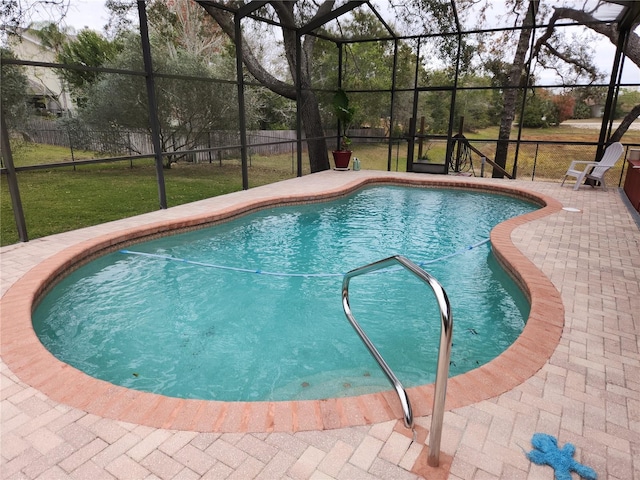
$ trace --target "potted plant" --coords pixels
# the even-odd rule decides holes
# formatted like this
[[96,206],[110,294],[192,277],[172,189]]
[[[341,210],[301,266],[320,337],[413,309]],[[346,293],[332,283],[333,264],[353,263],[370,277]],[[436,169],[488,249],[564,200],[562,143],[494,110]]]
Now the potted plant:
[[333,100],[333,105],[336,116],[339,122],[341,140],[340,143],[340,149],[332,152],[336,169],[347,169],[351,158],[351,152],[350,148],[351,140],[348,136],[348,131],[352,123],[355,112],[355,108],[349,105],[349,100],[345,91],[339,88],[334,95]]

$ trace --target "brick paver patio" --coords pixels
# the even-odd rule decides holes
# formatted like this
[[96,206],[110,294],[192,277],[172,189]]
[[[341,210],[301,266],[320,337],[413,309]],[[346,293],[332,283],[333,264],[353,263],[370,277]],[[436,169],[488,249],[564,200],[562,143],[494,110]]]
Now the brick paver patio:
[[[576,446],[575,458],[596,470],[599,479],[624,480],[640,478],[640,235],[637,218],[627,209],[620,191],[583,188],[576,192],[557,183],[464,179],[468,182],[513,186],[546,195],[580,212],[561,210],[518,226],[510,234],[512,243],[555,285],[564,309],[564,328],[550,358],[522,382],[498,395],[446,411],[443,430],[441,468],[429,469],[424,466],[425,433],[430,426],[430,415],[418,417],[418,441],[413,444],[397,419],[348,427],[317,430],[225,433],[194,428],[170,429],[113,419],[110,414],[98,415],[89,403],[85,409],[52,399],[60,394],[48,395],[41,390],[23,381],[29,361],[12,371],[3,342],[1,379],[1,479],[186,479],[209,478],[319,479],[414,478],[487,479],[554,479],[552,468],[532,464],[525,456],[534,432],[545,432]],[[11,315],[12,303],[4,303],[7,290],[43,261],[74,245],[111,232],[123,231],[141,225],[184,218],[219,207],[276,194],[288,196],[294,191],[332,190],[353,179],[389,176],[396,178],[425,178],[424,174],[393,174],[363,171],[359,172],[326,172],[136,217],[1,248],[2,318]]]

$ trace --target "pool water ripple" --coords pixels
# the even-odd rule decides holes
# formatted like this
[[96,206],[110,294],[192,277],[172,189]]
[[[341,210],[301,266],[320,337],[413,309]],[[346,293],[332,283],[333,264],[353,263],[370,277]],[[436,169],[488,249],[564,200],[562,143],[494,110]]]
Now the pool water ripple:
[[[538,208],[533,204],[509,197],[479,192],[383,186],[366,188],[344,199],[318,204],[267,209],[217,226],[131,246],[127,249],[152,256],[115,252],[91,262],[65,278],[42,300],[34,313],[34,326],[42,342],[60,359],[96,377],[130,388],[178,397],[226,400],[273,400],[322,398],[357,394],[388,389],[388,383],[343,316],[340,300],[341,277],[282,277],[254,274],[258,271],[289,273],[335,274],[399,253],[419,263],[447,257],[425,268],[443,284],[451,300],[455,322],[451,369],[453,375],[475,368],[497,356],[517,338],[529,313],[525,298],[494,260],[488,243],[456,256],[446,257],[485,240],[493,226],[506,219]],[[438,313],[427,289],[406,271],[391,271],[352,281],[351,307],[359,320],[406,387],[433,382],[439,328]],[[213,269],[207,264],[241,268],[247,272]],[[189,261],[171,261],[162,256]]]

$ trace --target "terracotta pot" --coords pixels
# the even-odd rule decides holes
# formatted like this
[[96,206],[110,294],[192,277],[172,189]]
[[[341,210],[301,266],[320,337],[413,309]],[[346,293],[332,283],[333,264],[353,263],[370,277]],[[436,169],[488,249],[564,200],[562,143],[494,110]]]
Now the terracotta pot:
[[344,169],[348,168],[352,152],[349,150],[340,150],[332,152],[334,160],[335,166],[338,169]]

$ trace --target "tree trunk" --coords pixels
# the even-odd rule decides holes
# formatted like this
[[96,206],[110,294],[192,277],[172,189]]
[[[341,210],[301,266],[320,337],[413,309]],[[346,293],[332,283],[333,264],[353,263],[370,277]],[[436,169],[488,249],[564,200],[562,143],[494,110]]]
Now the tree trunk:
[[[526,75],[525,66],[526,53],[528,49],[532,33],[532,28],[525,28],[520,31],[520,35],[513,63],[509,75],[508,84],[503,96],[503,110],[496,149],[495,162],[504,169],[506,166],[510,134],[515,115],[517,105],[516,105],[519,89],[522,84],[523,75]],[[527,14],[523,23],[525,27],[534,25],[534,17],[538,6],[539,0],[531,0],[527,9]],[[505,176],[496,168],[493,172],[493,178],[502,178]],[[526,94],[526,89],[522,94]]]
[[640,115],[640,105],[636,105],[622,120],[619,126],[611,136],[608,143],[619,142],[630,126]]
[[[300,86],[301,95],[300,104],[300,114],[303,127],[307,140],[310,169],[312,173],[330,169],[327,146],[323,130],[319,104],[316,95],[311,89],[311,75],[310,66],[316,39],[316,36],[307,36],[300,46],[301,52],[299,69],[296,63],[298,43],[298,36],[293,28],[283,28],[283,44],[287,61],[289,65],[291,76]],[[273,2],[272,5],[284,25],[291,25],[295,24],[294,15],[294,2]],[[325,1],[319,5],[314,17],[323,15],[331,11],[334,1]],[[300,78],[297,78],[299,70]]]
[[[312,173],[329,169],[328,150],[321,119],[319,104],[315,94],[310,88],[310,76],[306,59],[310,58],[316,37],[310,37],[304,42],[302,59],[300,83],[302,87],[300,110],[303,127],[307,140],[310,168]],[[263,67],[248,46],[247,42],[243,42],[243,48],[242,53],[243,61],[249,72],[264,86],[275,93],[296,101],[297,94],[295,86],[283,82],[272,75]],[[278,14],[283,25],[284,48],[291,72],[292,78],[296,79],[296,38],[293,12],[294,2],[273,2],[272,5]],[[235,38],[235,29],[232,15],[228,12],[206,4],[200,5],[212,16],[233,42]],[[321,15],[330,11],[334,2],[328,1],[320,4],[316,16]]]
[[308,151],[311,173],[330,169],[327,144],[324,136],[324,132],[320,115],[320,108],[315,94],[311,91],[305,90],[302,94],[301,116],[305,134],[307,139]]

